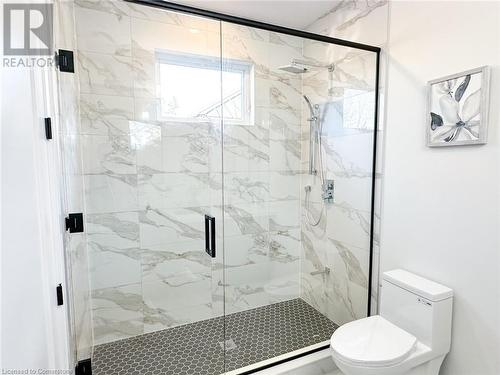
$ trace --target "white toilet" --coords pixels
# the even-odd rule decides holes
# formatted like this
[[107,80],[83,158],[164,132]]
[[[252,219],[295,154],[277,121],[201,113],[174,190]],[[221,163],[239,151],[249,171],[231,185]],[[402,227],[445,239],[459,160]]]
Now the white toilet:
[[445,356],[449,352],[451,340],[451,328],[453,291],[449,288],[400,269],[383,273],[380,307],[380,314],[351,322],[339,327],[331,337],[331,351],[333,359],[340,370],[346,375],[437,375]]

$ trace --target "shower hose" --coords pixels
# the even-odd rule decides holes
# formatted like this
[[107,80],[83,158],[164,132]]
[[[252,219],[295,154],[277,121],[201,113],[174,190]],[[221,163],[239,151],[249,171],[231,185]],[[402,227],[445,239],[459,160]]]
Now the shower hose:
[[[318,170],[321,186],[323,187],[325,179],[324,172],[323,163],[322,142],[321,137],[323,126],[323,122],[319,118],[319,116],[315,116],[314,136],[317,144],[318,145],[317,150],[319,162],[319,172]],[[305,214],[308,224],[315,227],[319,225],[323,216],[324,210],[324,202],[321,203],[321,210],[317,219],[317,220],[312,217],[310,210],[310,197],[312,188],[309,184],[305,189],[306,193],[305,198],[305,206],[306,210]],[[316,150],[311,151],[315,152]]]

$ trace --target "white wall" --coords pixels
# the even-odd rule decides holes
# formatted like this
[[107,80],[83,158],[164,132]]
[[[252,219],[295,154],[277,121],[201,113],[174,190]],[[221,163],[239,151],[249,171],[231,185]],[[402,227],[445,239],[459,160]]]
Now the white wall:
[[[449,286],[455,290],[452,351],[445,362],[441,374],[458,375],[491,375],[500,373],[499,355],[500,339],[499,309],[500,295],[499,275],[500,269],[499,213],[500,131],[499,127],[500,77],[500,2],[393,2],[391,6],[390,38],[388,56],[388,88],[381,249],[381,271],[399,267],[430,278]],[[488,144],[483,146],[440,148],[426,148],[424,135],[426,90],[426,81],[483,65],[492,65],[491,107]]]

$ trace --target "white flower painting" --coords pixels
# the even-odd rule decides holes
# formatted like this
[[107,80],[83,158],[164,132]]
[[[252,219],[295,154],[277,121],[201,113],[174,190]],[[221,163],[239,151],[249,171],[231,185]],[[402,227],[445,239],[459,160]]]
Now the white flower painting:
[[428,146],[442,146],[461,145],[482,144],[486,143],[487,120],[488,108],[489,71],[487,67],[482,67],[429,82],[428,87],[429,100],[428,104],[427,141]]

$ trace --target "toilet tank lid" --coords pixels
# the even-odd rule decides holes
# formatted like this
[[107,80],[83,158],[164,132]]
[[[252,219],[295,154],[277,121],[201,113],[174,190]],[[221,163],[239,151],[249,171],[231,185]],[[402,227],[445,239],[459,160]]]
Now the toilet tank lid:
[[435,282],[401,269],[397,269],[389,271],[383,273],[383,279],[389,282],[427,299],[435,302],[450,298],[453,296],[453,290],[447,287]]

